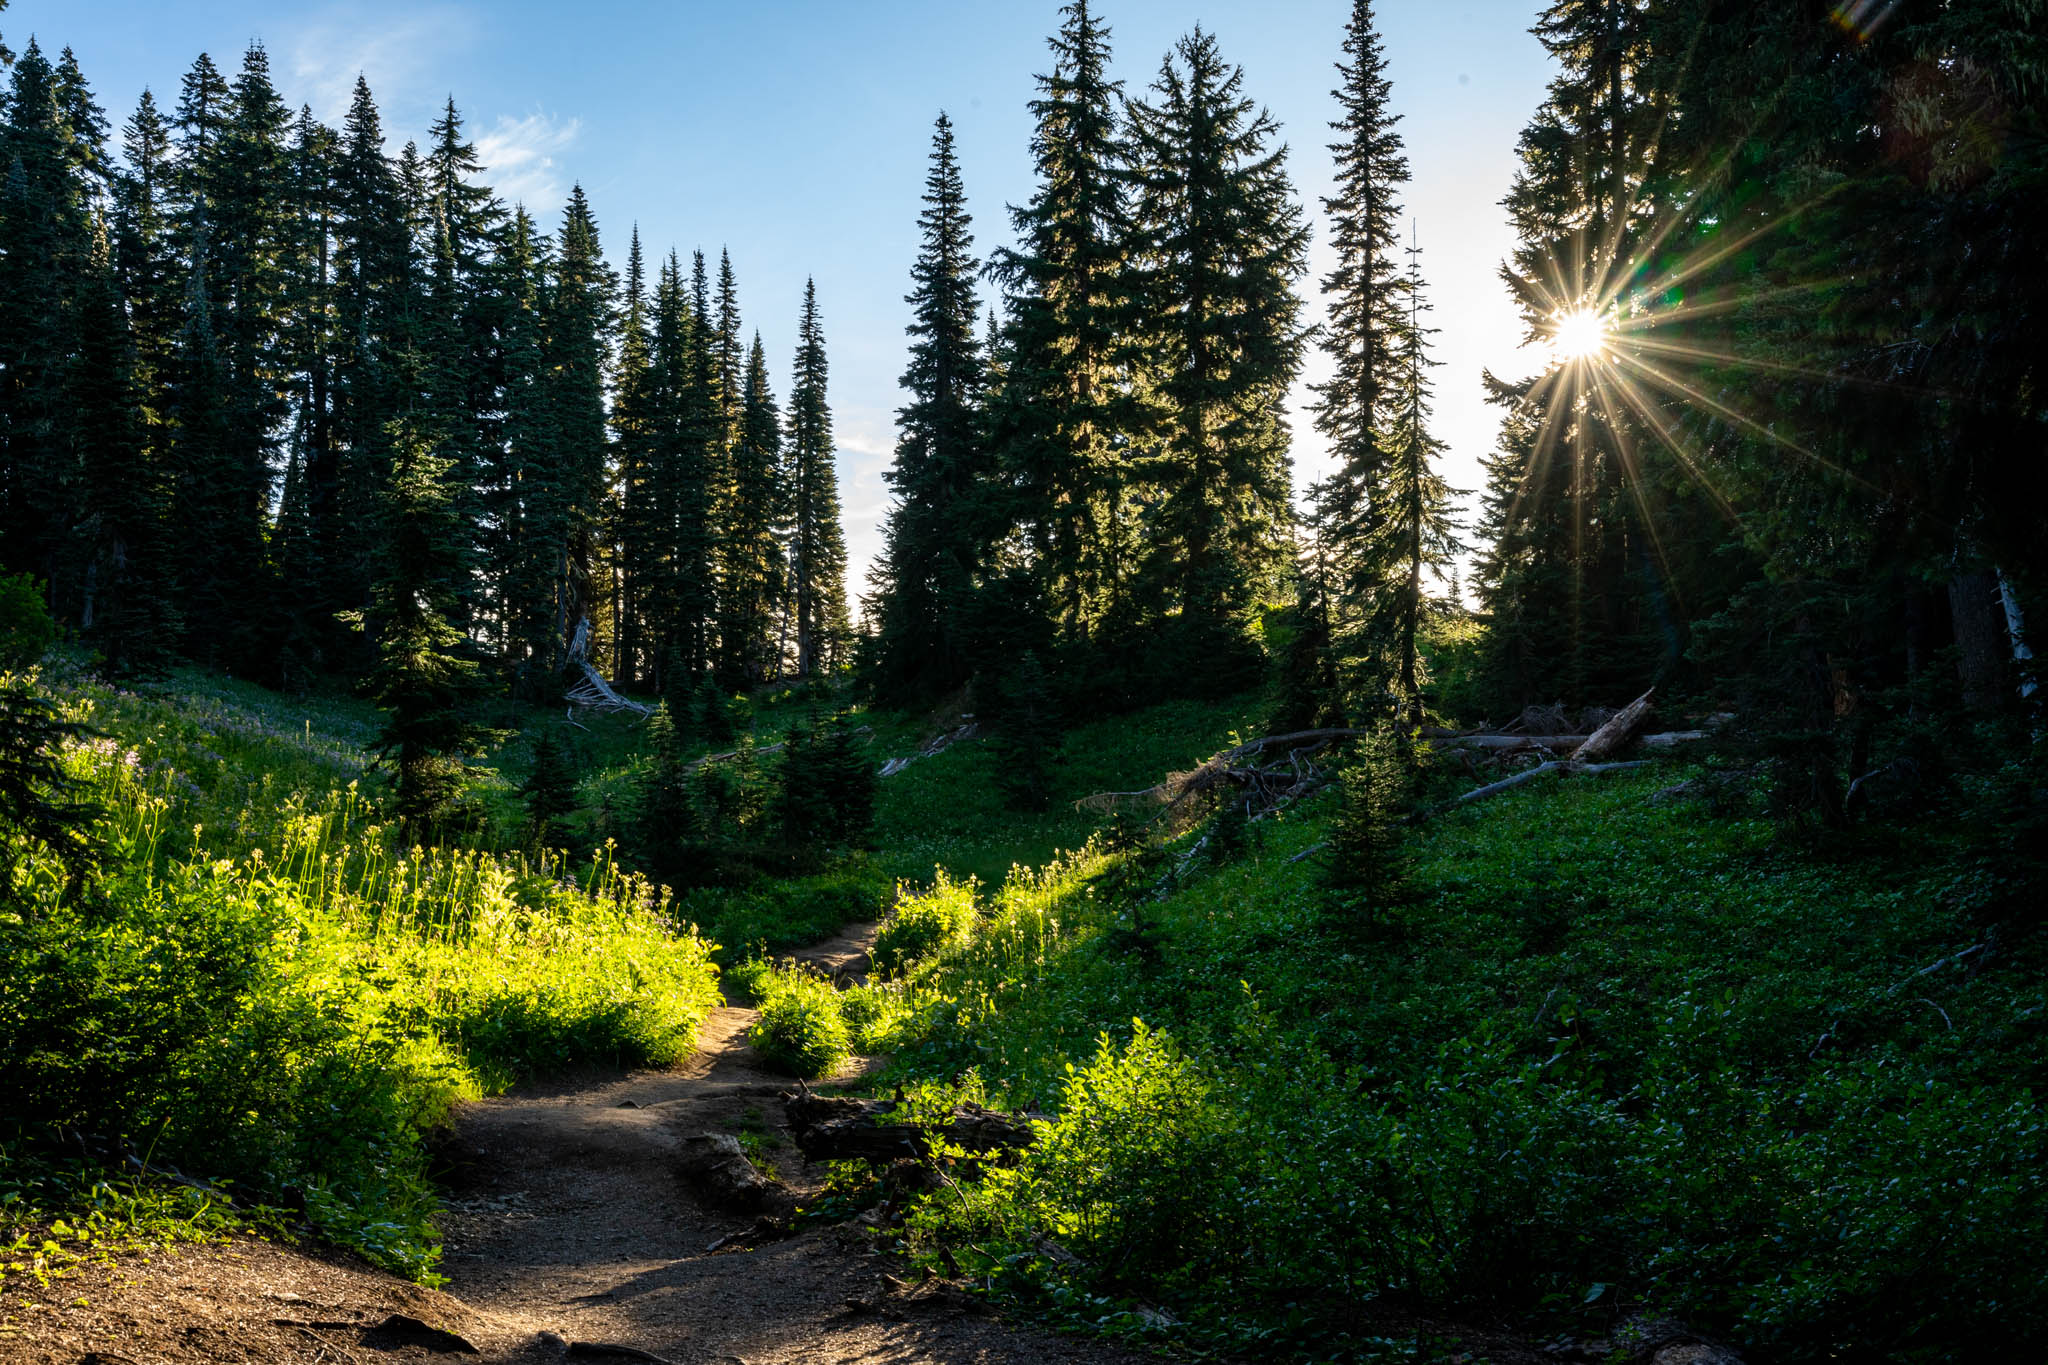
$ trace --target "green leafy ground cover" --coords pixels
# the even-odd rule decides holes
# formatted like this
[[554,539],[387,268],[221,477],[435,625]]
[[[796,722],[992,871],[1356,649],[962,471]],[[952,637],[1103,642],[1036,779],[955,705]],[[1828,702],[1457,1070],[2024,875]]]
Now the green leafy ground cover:
[[[94,1175],[136,1159],[202,1178],[246,1208],[263,1205],[399,1272],[430,1279],[437,1251],[426,1138],[453,1102],[575,1063],[657,1064],[686,1054],[716,991],[705,942],[682,928],[660,894],[600,855],[580,867],[550,856],[403,847],[362,796],[364,751],[374,716],[349,701],[291,701],[247,687],[188,677],[149,697],[81,683],[62,691],[72,714],[99,733],[67,758],[104,809],[105,868],[83,897],[66,897],[58,869],[30,858],[0,928],[0,1091],[10,1097],[0,1195],[11,1238],[48,1223],[77,1228],[81,1202],[114,1209],[122,1189]],[[238,1215],[219,1198],[175,1216],[158,1211],[130,1220],[139,1236],[194,1234]]]
[[[191,1188],[127,1180],[27,1141],[58,1127],[174,1165],[409,1274],[431,1277],[433,1192],[420,1139],[454,1100],[574,1062],[657,1062],[681,1054],[712,995],[713,941],[734,993],[764,1007],[758,1044],[794,1074],[823,1074],[850,1050],[894,1053],[878,1084],[937,1112],[961,1097],[1048,1113],[1039,1145],[1017,1166],[968,1168],[911,1218],[903,1250],[951,1257],[1038,1314],[1163,1344],[1315,1359],[1407,1358],[1403,1314],[1481,1314],[1589,1336],[1631,1313],[1670,1313],[1737,1338],[1768,1359],[1941,1358],[2039,1343],[2048,1312],[2030,1248],[2043,1236],[2048,999],[2038,936],[1982,912],[2001,899],[1992,831],[1929,811],[1820,842],[1790,840],[1749,795],[1654,799],[1684,768],[1523,789],[1411,829],[1389,886],[1334,894],[1312,849],[1338,824],[1335,791],[1211,845],[1114,841],[1071,801],[1094,790],[1139,788],[1257,730],[1263,699],[1165,706],[1068,731],[1045,813],[1005,810],[995,745],[968,741],[882,784],[874,846],[810,875],[694,889],[667,900],[604,857],[644,761],[634,724],[601,718],[569,739],[578,781],[574,864],[519,852],[517,800],[541,714],[484,761],[470,851],[401,851],[363,803],[363,748],[375,717],[348,700],[297,701],[193,676],[151,697],[74,684],[71,705],[103,733],[71,755],[110,807],[115,850],[93,897],[65,906],[53,868],[23,873],[24,913],[6,923],[0,1062],[29,1104],[0,1165],[13,1268],[39,1274],[95,1247],[203,1234],[236,1213]],[[890,908],[877,980],[839,994],[774,954]],[[867,716],[875,759],[912,750],[922,728],[907,718]],[[763,744],[813,704],[790,697],[754,717]]]
[[[1794,847],[1752,813],[1651,798],[1676,775],[1667,770],[1520,792],[1419,827],[1408,840],[1405,894],[1336,896],[1322,888],[1316,859],[1291,860],[1329,832],[1329,800],[1258,827],[1241,859],[1093,850],[1010,880],[985,899],[973,933],[904,973],[884,1086],[917,1081],[1055,1115],[1029,1159],[927,1204],[911,1248],[968,1247],[1022,1298],[1069,1316],[1157,1336],[1161,1302],[1188,1321],[1172,1335],[1322,1358],[1373,1358],[1387,1311],[1505,1311],[1593,1334],[1620,1312],[1669,1312],[1725,1332],[1776,1359],[1925,1358],[2041,1341],[2048,1305],[2032,1247],[2048,1213],[2048,1126],[2037,1094],[2048,1055],[2042,950],[2031,936],[2002,941],[1972,916],[1983,850],[1939,823],[1874,830],[1852,846]],[[1044,1232],[1082,1258],[1063,1268],[1033,1238]]]

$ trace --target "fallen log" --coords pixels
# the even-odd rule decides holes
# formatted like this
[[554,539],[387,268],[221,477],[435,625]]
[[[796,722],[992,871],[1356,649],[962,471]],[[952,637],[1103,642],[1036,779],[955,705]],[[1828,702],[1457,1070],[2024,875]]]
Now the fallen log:
[[1466,803],[1484,799],[1551,774],[1570,776],[1579,774],[1596,775],[1645,767],[1648,760],[1636,760],[1607,763],[1582,763],[1572,760],[1555,760],[1546,762],[1503,779],[1472,790],[1432,808],[1418,812],[1409,819],[1412,824]]
[[1576,762],[1584,764],[1598,763],[1623,748],[1649,717],[1651,708],[1652,687],[1600,727],[1569,756]]
[[930,1158],[930,1146],[924,1130],[915,1125],[878,1125],[863,1119],[842,1119],[797,1129],[794,1134],[796,1144],[807,1160],[860,1160],[883,1163],[906,1159],[920,1161]]
[[877,1163],[929,1160],[937,1142],[946,1142],[979,1154],[1010,1152],[1035,1144],[1036,1136],[1030,1116],[991,1110],[972,1102],[956,1105],[940,1124],[879,1122],[897,1109],[891,1102],[817,1096],[804,1089],[785,1098],[785,1112],[797,1146],[808,1160],[864,1160]]

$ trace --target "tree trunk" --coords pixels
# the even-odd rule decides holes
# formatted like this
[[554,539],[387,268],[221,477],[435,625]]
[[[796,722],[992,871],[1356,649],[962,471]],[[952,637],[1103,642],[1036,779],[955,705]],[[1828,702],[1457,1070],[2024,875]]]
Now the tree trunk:
[[1948,585],[1956,642],[1959,652],[1959,671],[1963,701],[1971,710],[1988,711],[2001,708],[2007,696],[2007,656],[2009,645],[2004,604],[1997,573],[1987,570],[1958,575]]

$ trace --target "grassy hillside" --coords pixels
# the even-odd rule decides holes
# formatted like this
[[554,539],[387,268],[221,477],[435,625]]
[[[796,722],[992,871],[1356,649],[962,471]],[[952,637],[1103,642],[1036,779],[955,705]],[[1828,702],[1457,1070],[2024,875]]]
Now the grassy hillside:
[[[437,1253],[425,1139],[454,1101],[575,1063],[661,1063],[686,1054],[715,990],[705,942],[681,928],[663,897],[601,855],[583,863],[478,848],[408,848],[375,816],[364,774],[375,715],[346,699],[293,700],[222,680],[189,674],[146,696],[83,682],[55,690],[95,736],[70,751],[67,766],[104,810],[104,867],[83,896],[65,896],[61,871],[31,852],[0,940],[0,1088],[11,1110],[0,1122],[0,1197],[17,1232],[45,1214],[98,1213],[81,1246],[128,1230],[175,1236],[222,1216],[225,1195],[269,1206],[392,1269],[429,1278]],[[218,1191],[106,1180],[138,1163],[190,1173]],[[480,799],[504,784],[486,772]]]
[[[454,1100],[577,1063],[657,1064],[689,1049],[720,960],[765,1008],[763,1049],[813,1071],[850,1044],[895,1054],[877,1086],[931,1106],[968,1098],[1047,1113],[1038,1146],[1010,1168],[963,1163],[902,1229],[901,1250],[966,1267],[1033,1311],[1163,1344],[1315,1359],[1412,1359],[1418,1313],[1593,1335],[1629,1317],[1670,1313],[1735,1338],[1766,1359],[1947,1359],[1988,1345],[2018,1352],[2048,1329],[2048,1302],[2027,1250],[2048,1228],[2048,1127],[2037,1095],[2048,1066],[2048,1001],[2039,936],[1997,916],[2000,831],[1950,819],[1937,795],[1912,815],[1819,842],[1789,837],[1744,786],[1676,765],[1519,791],[1412,826],[1370,892],[1330,890],[1319,847],[1338,830],[1338,789],[1235,833],[1113,837],[1074,798],[1147,784],[1257,730],[1265,699],[1169,704],[1068,731],[1045,812],[1006,810],[998,745],[970,739],[882,783],[873,846],[807,874],[664,894],[622,869],[613,852],[647,761],[637,721],[507,710],[507,739],[480,764],[464,851],[407,849],[373,816],[364,757],[376,716],[348,699],[294,699],[188,674],[146,696],[79,682],[58,690],[98,733],[68,757],[109,809],[110,856],[91,896],[65,899],[55,868],[28,869],[0,968],[0,1085],[25,1101],[0,1154],[0,1192],[15,1232],[66,1216],[57,1256],[122,1233],[177,1234],[216,1216],[188,1186],[104,1179],[129,1154],[234,1188],[405,1274],[432,1276],[434,1199],[423,1140]],[[573,858],[522,853],[518,792],[543,731],[566,740],[578,778]],[[773,953],[886,911],[879,981],[839,996],[769,963]],[[867,714],[872,759],[913,752],[935,721]],[[817,704],[791,694],[762,700],[750,720],[765,745]]]
[[[1991,931],[1974,916],[1992,839],[1929,820],[1818,849],[1787,842],[1743,800],[1665,793],[1681,773],[1670,769],[1516,792],[1413,830],[1399,892],[1333,896],[1308,850],[1329,836],[1335,793],[1254,829],[1243,853],[1221,858],[1180,847],[1074,857],[986,896],[971,926],[896,986],[892,1086],[910,1080],[1055,1116],[1025,1164],[930,1201],[908,1245],[966,1257],[1031,1303],[1158,1337],[1161,1303],[1188,1323],[1165,1335],[1335,1359],[1374,1358],[1388,1325],[1415,1311],[1514,1316],[1591,1336],[1624,1315],[1675,1313],[1777,1359],[1950,1359],[2003,1342],[2017,1351],[2048,1328],[2048,1296],[2029,1254],[2048,1217],[2048,1130],[2038,1092],[2048,1058],[2048,1007],[2039,939]],[[1053,1256],[1044,1233],[1081,1259]]]

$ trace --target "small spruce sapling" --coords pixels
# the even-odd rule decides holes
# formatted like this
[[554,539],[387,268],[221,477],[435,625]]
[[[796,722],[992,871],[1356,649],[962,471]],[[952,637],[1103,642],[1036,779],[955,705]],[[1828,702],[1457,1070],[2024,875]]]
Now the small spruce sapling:
[[999,780],[1007,804],[1015,810],[1042,811],[1051,804],[1051,769],[1059,742],[1058,717],[1048,677],[1035,652],[1026,651],[1001,690],[998,729],[994,745],[999,761]]
[[544,849],[563,848],[569,838],[564,818],[574,813],[578,805],[574,771],[567,750],[553,734],[544,731],[534,740],[532,770],[520,790],[527,812],[527,838],[530,844]]

